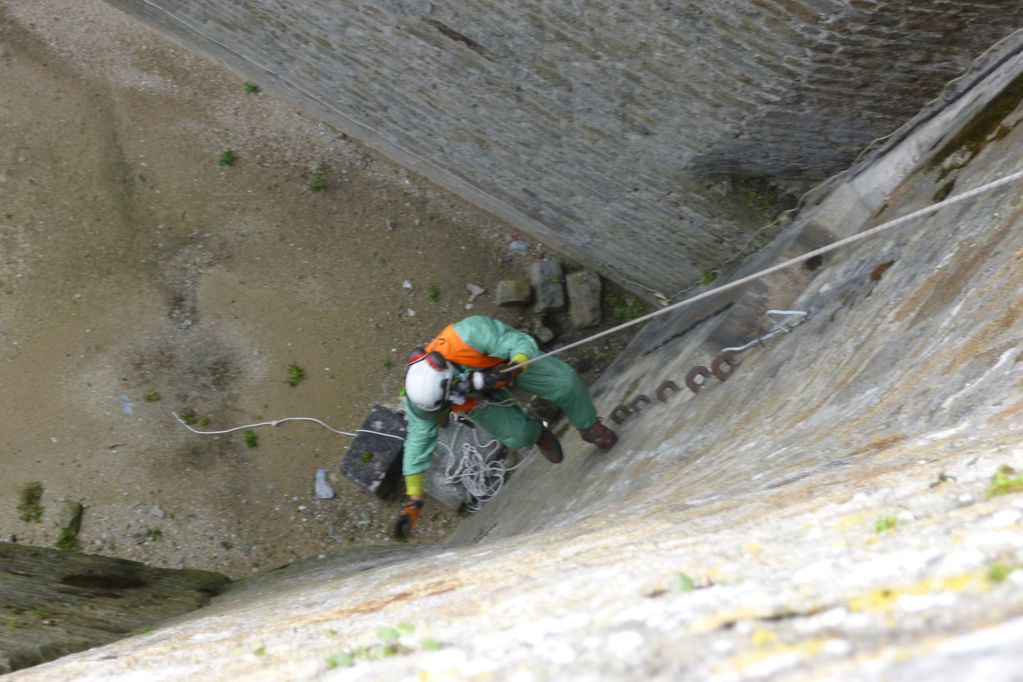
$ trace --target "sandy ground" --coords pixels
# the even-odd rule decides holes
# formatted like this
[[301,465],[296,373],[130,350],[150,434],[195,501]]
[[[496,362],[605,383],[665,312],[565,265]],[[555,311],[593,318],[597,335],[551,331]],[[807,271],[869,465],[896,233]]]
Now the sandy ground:
[[[250,449],[240,434],[215,438],[192,435],[175,422],[170,412],[191,408],[215,429],[288,416],[313,416],[343,430],[357,429],[374,403],[396,404],[405,354],[452,320],[478,312],[529,325],[529,310],[497,309],[493,297],[498,279],[524,276],[532,255],[512,255],[507,242],[515,228],[499,222],[262,91],[249,93],[239,75],[183,49],[96,0],[0,0],[0,388],[4,426],[0,435],[0,539],[39,545],[54,544],[58,509],[65,497],[85,503],[82,550],[157,564],[209,568],[237,576],[354,544],[385,543],[399,504],[362,492],[335,472],[349,440],[308,423],[258,429],[258,446]],[[23,523],[16,512],[19,489],[31,480],[44,483],[43,523]],[[435,542],[448,534],[460,517],[433,503],[418,530],[417,541]],[[312,491],[316,468],[331,470],[337,498],[320,502]],[[584,351],[598,368],[626,339],[617,338]],[[307,378],[293,388],[287,382],[289,364],[302,366]],[[318,168],[324,169],[325,188],[317,193],[306,188]],[[487,289],[468,311],[468,282]],[[238,157],[231,167],[218,164],[226,149]]]

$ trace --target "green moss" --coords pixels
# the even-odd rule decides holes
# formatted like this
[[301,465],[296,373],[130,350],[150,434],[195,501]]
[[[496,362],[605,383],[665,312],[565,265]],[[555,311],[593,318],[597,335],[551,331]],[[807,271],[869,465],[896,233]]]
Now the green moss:
[[617,319],[621,321],[626,321],[634,319],[641,316],[647,312],[646,306],[638,300],[630,296],[625,295],[617,291],[611,290],[606,293],[604,299],[605,304],[609,307],[612,315]]
[[310,180],[306,186],[309,191],[314,191],[314,192],[323,190],[326,186],[326,168],[320,167],[313,172]]
[[261,89],[256,83],[249,81],[245,81],[244,86],[245,92],[251,94],[259,93]]
[[258,445],[258,435],[252,429],[248,429],[243,432],[244,438],[245,443],[248,448],[256,448]]
[[77,551],[79,548],[79,542],[77,534],[73,530],[67,529],[63,529],[60,533],[54,546],[63,551]]
[[1023,491],[1023,475],[1018,475],[1015,469],[1008,465],[1002,465],[993,476],[991,485],[987,492],[987,498]]
[[19,495],[19,504],[17,508],[21,520],[27,522],[40,522],[43,514],[43,507],[41,503],[43,492],[43,487],[41,482],[31,482],[21,487]]
[[147,393],[144,397],[144,401],[149,402],[154,402],[158,401],[162,398],[159,393],[154,391]]
[[192,408],[185,408],[179,412],[180,419],[186,424],[192,426],[197,424],[199,420],[197,413]]
[[234,165],[238,157],[232,150],[228,149],[221,153],[218,159],[218,165],[222,167],[228,167]]
[[875,531],[879,534],[894,530],[897,524],[897,519],[893,516],[884,516],[877,519],[875,523]]

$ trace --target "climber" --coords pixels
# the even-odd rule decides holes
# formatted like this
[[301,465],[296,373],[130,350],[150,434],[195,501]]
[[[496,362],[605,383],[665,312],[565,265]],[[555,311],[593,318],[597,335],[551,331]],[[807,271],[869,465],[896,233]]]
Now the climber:
[[430,456],[436,446],[439,428],[445,424],[451,412],[460,413],[478,424],[508,448],[524,448],[535,444],[546,459],[555,464],[563,460],[562,450],[557,438],[537,417],[525,413],[514,401],[497,399],[494,394],[512,386],[551,401],[558,405],[584,440],[606,452],[617,442],[617,435],[603,424],[580,377],[568,364],[552,356],[530,363],[529,359],[541,354],[533,337],[498,320],[484,316],[472,316],[448,326],[423,349],[416,349],[409,358],[405,379],[405,411],[408,424],[403,454],[403,469],[407,498],[395,529],[395,537],[405,537],[418,520],[422,507],[424,473],[430,466]]

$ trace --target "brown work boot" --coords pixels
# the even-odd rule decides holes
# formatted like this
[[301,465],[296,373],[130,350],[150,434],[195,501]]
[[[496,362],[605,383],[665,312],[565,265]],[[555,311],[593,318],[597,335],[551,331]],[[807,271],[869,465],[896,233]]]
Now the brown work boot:
[[581,438],[588,443],[592,443],[602,450],[607,451],[611,449],[618,440],[617,434],[602,423],[602,418],[598,417],[594,424],[587,428],[579,430]]
[[548,428],[544,427],[541,431],[538,439],[535,444],[547,460],[555,464],[560,463],[563,459],[563,452],[557,437]]

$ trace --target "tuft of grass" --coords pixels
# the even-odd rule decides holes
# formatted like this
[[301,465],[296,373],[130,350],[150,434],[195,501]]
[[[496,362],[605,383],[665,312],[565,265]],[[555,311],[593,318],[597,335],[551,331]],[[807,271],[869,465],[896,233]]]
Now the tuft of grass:
[[63,529],[60,533],[54,546],[63,551],[71,552],[79,550],[79,540],[76,532],[70,529]]
[[1018,475],[1015,469],[1009,465],[1003,464],[992,477],[992,482],[987,492],[987,498],[1023,491],[1023,475]]
[[385,369],[391,369],[392,365],[392,360],[388,358],[383,360],[382,364]]
[[148,528],[145,533],[146,539],[150,541],[161,541],[163,538],[163,534],[161,528]]
[[18,510],[20,520],[27,522],[40,522],[43,514],[43,507],[41,503],[43,492],[43,487],[41,483],[37,481],[26,484],[20,489]]
[[310,181],[306,184],[306,188],[310,191],[314,191],[314,192],[323,190],[326,186],[326,168],[321,167],[313,171]]
[[41,619],[46,619],[50,617],[49,612],[44,609],[33,609],[32,614]]
[[304,370],[296,364],[290,364],[287,369],[289,385],[293,387],[298,385],[303,380],[305,376]]
[[222,167],[227,167],[231,166],[236,162],[238,157],[232,150],[228,149],[221,153],[218,159],[218,165]]
[[716,279],[719,273],[719,271],[715,269],[705,270],[701,275],[701,280],[702,284],[708,284],[713,283]]
[[149,402],[155,402],[160,400],[161,398],[160,394],[156,391],[152,391],[144,395],[144,401]]
[[152,627],[147,626],[139,629],[136,632],[137,635],[142,635],[147,634],[153,631]]
[[244,438],[245,443],[248,448],[254,448],[258,447],[258,435],[252,429],[248,429],[243,432]]
[[875,523],[875,531],[880,534],[894,530],[897,524],[897,519],[893,516],[885,516],[883,517],[878,517]]
[[427,298],[430,300],[435,302],[439,300],[440,294],[440,288],[438,284],[435,283],[430,285],[427,291]]
[[255,94],[260,92],[261,90],[260,86],[255,83],[247,80],[244,84],[244,89],[246,93],[251,94]]
[[182,421],[189,426],[193,426],[197,424],[199,420],[197,413],[192,408],[185,408],[179,412],[179,416]]
[[362,462],[367,463],[371,462],[374,458],[374,453],[370,451],[366,451],[362,453],[361,458]]
[[355,664],[355,657],[353,653],[345,651],[332,655],[326,659],[326,664],[329,669],[332,669],[340,667],[353,667]]
[[1010,573],[1018,567],[1015,567],[1000,563],[996,563],[989,566],[987,572],[987,577],[990,582],[995,583],[1000,583],[1007,579]]
[[266,653],[266,649],[265,645],[260,645],[260,646],[253,650],[253,653],[258,656],[262,656]]
[[679,573],[673,580],[669,589],[674,594],[679,594],[691,591],[695,588],[694,583],[690,577],[683,573]]

